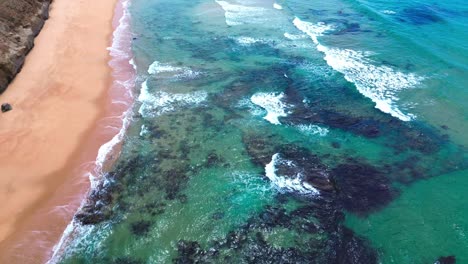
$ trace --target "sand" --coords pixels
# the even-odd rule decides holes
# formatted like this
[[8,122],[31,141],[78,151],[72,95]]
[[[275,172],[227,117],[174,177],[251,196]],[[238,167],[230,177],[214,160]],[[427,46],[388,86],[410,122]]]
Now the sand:
[[111,70],[108,64],[110,58],[108,48],[111,44],[113,28],[112,23],[114,8],[118,0],[82,0],[78,1],[62,0],[54,0],[51,7],[50,16],[41,33],[36,39],[34,48],[28,56],[22,70],[6,91],[0,97],[0,103],[9,102],[14,110],[0,115],[0,221],[0,263],[42,263],[50,252],[51,248],[59,239],[62,233],[89,187],[89,181],[84,175],[85,170],[90,169],[100,146],[112,136],[110,132],[106,133],[100,132],[99,126],[105,116],[108,105],[108,92],[112,81]]

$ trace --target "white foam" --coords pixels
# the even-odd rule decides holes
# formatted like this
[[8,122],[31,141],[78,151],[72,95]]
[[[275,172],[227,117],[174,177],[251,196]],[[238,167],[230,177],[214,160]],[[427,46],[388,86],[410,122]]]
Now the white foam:
[[334,28],[332,25],[328,25],[322,22],[315,24],[303,21],[296,17],[293,21],[293,24],[300,30],[311,37],[314,43],[318,45],[319,44],[317,36],[318,37],[322,35],[326,32],[329,31],[334,30]]
[[129,62],[132,66],[135,71],[137,71],[137,66],[135,62],[134,58],[133,58],[129,60]]
[[376,108],[380,110],[404,121],[409,121],[416,117],[412,114],[404,113],[394,104],[400,99],[396,96],[398,91],[416,86],[424,79],[414,74],[406,74],[392,69],[386,66],[377,66],[373,65],[374,62],[366,57],[366,53],[352,50],[332,49],[319,45],[319,50],[325,53],[325,59],[332,68],[344,74],[346,80],[355,84],[356,87],[360,93],[369,98],[376,104]]
[[138,112],[144,117],[154,117],[162,114],[167,112],[174,111],[177,106],[186,106],[197,105],[201,103],[207,99],[208,95],[205,91],[199,91],[191,93],[183,94],[174,94],[161,91],[158,91],[154,93],[150,93],[148,86],[148,80],[142,83],[142,86],[138,101],[142,103]]
[[225,18],[226,24],[230,26],[234,26],[252,23],[262,23],[266,22],[264,14],[266,9],[261,7],[247,6],[240,5],[236,4],[232,4],[228,2],[224,1],[219,1],[215,1],[222,7],[225,12]]
[[148,71],[148,73],[151,74],[155,74],[167,72],[173,72],[180,71],[183,69],[176,67],[174,67],[168,64],[164,64],[159,62],[160,61],[155,61],[149,66]]
[[292,167],[297,166],[291,161],[282,159],[278,152],[272,156],[272,161],[265,166],[265,174],[271,181],[278,190],[283,191],[293,191],[298,192],[304,194],[311,194],[315,195],[319,194],[319,191],[311,185],[303,181],[303,177],[301,173],[298,173],[294,178],[281,176],[276,174],[277,170],[275,165],[282,163]]
[[287,112],[288,105],[282,102],[282,100],[284,97],[284,93],[256,93],[251,97],[251,101],[255,104],[261,107],[267,111],[267,115],[263,118],[273,124],[277,125],[281,124],[278,119],[280,117],[286,117],[288,114],[288,110]]
[[236,171],[231,171],[227,173],[228,177],[232,178],[234,183],[241,185],[242,185],[242,189],[247,190],[250,192],[254,191],[256,193],[265,195],[271,191],[272,190],[271,185],[267,184],[266,185],[264,181],[262,181],[258,174],[250,173],[252,172],[242,171],[238,171],[234,170]]
[[264,109],[253,103],[250,99],[246,98],[241,100],[237,103],[236,107],[243,108],[248,108],[249,112],[254,116],[260,116],[264,114]]
[[158,62],[160,61],[155,61],[149,66],[148,70],[148,74],[153,75],[155,75],[165,73],[173,73],[172,78],[179,79],[188,79],[186,78],[192,79],[200,75],[200,72],[193,71],[193,70],[187,67],[175,67],[169,64]]
[[142,136],[146,135],[149,131],[147,127],[144,125],[142,125],[141,128],[139,135]]
[[278,10],[282,10],[283,8],[280,4],[276,3],[273,3],[273,7]]
[[303,39],[307,37],[307,35],[301,34],[293,34],[286,32],[285,34],[284,32],[284,37],[290,40],[296,40]]
[[317,37],[328,31],[333,30],[333,27],[322,23],[315,24],[302,21],[296,17],[293,24],[300,30],[310,36],[312,40],[316,45],[317,49],[325,54],[324,58],[329,66],[335,70],[343,74],[347,81],[354,83],[359,92],[373,101],[376,105],[375,107],[380,110],[404,121],[411,121],[415,116],[411,114],[405,114],[394,104],[400,99],[396,96],[398,91],[416,86],[424,79],[414,74],[406,74],[395,70],[387,66],[374,66],[375,62],[368,58],[372,54],[368,52],[355,51],[350,49],[346,49],[330,48],[323,45],[319,42]]
[[256,38],[241,36],[243,37],[239,37],[235,38],[235,41],[241,45],[245,46],[249,46],[253,44],[260,43],[264,43],[265,41],[260,39],[256,39]]
[[396,12],[391,10],[383,10],[382,13],[390,15],[392,15],[396,14]]
[[308,124],[310,125],[298,125],[297,128],[298,130],[307,135],[313,135],[326,136],[329,132],[330,131],[326,128],[321,127],[317,125],[312,125]]

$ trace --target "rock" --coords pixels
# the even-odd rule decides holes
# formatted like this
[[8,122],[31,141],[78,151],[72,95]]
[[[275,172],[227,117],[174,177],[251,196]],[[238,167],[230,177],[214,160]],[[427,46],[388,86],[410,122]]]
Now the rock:
[[4,113],[12,110],[12,106],[8,103],[5,103],[1,105],[1,111]]
[[446,257],[441,257],[434,263],[437,264],[454,264],[456,263],[456,259],[455,256],[444,256]]
[[20,70],[24,62],[25,57],[34,45],[34,38],[40,31],[44,24],[44,22],[48,17],[49,7],[51,0],[2,0],[0,3],[0,80],[0,93],[2,93]]

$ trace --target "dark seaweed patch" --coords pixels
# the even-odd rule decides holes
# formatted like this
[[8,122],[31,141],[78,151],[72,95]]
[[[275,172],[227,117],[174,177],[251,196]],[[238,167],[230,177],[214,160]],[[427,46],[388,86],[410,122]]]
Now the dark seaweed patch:
[[355,235],[353,231],[345,227],[340,227],[340,231],[338,234],[336,239],[331,240],[332,244],[331,249],[328,254],[328,260],[326,263],[355,264],[359,263],[366,264],[378,263],[378,256],[376,251],[369,246],[367,241],[362,238]]
[[[224,239],[213,241],[206,251],[197,242],[180,240],[177,246],[178,255],[174,263],[261,263],[342,263],[359,264],[363,263],[370,264],[377,263],[377,254],[364,239],[358,237],[350,230],[341,226],[343,218],[337,207],[327,202],[312,206],[304,206],[289,213],[280,206],[267,206],[264,211],[250,218],[245,225],[229,232]],[[272,244],[275,241],[270,241],[265,237],[269,234],[273,234],[279,230],[285,230],[297,234],[300,243],[292,243],[287,247],[282,247]],[[316,217],[325,217],[318,223],[312,221]],[[321,222],[327,223],[329,229],[323,229]],[[317,213],[321,210],[328,213]],[[333,218],[328,217],[332,215],[337,215]]]
[[271,161],[271,157],[276,153],[274,149],[268,140],[268,139],[255,134],[244,134],[242,138],[243,143],[250,158],[253,164],[263,167]]
[[206,160],[206,164],[205,166],[209,168],[216,166],[218,166],[225,162],[225,159],[221,156],[220,156],[213,150],[207,155]]
[[143,262],[139,260],[134,259],[130,257],[120,257],[111,262],[113,264],[142,264]]
[[436,264],[454,264],[456,263],[456,259],[455,256],[442,256],[444,257],[440,257],[435,263]]
[[178,242],[177,247],[178,257],[173,260],[173,262],[178,264],[199,263],[200,261],[198,260],[206,254],[206,252],[202,250],[198,242],[194,241],[188,241],[182,240]]
[[341,143],[337,142],[338,141],[333,141],[332,143],[331,141],[331,146],[336,149],[342,148],[341,147]]
[[342,203],[344,208],[347,210],[360,215],[365,215],[373,211],[380,209],[392,201],[397,194],[397,190],[392,187],[389,179],[380,171],[375,167],[362,162],[352,161],[345,164],[341,164],[332,170],[338,188],[339,198]]
[[398,19],[402,21],[411,23],[415,25],[422,25],[441,22],[443,21],[443,19],[440,15],[438,11],[434,6],[423,5],[415,7],[403,9],[402,15],[403,16]]
[[152,223],[149,221],[143,220],[141,220],[130,224],[130,229],[133,234],[137,236],[143,236],[147,234],[150,231]]

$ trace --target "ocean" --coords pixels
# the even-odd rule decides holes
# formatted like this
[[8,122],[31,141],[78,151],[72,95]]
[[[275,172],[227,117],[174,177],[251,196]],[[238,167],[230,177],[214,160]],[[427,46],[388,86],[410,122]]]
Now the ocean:
[[119,157],[107,171],[93,180],[93,189],[56,249],[52,263],[453,263],[468,263],[468,203],[464,200],[468,183],[468,91],[468,6],[461,0],[433,1],[334,0],[322,1],[288,0],[275,2],[268,0],[133,0],[125,2],[126,14],[132,23],[123,25],[131,29],[131,63],[136,71],[133,109],[125,118],[125,131]]

